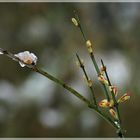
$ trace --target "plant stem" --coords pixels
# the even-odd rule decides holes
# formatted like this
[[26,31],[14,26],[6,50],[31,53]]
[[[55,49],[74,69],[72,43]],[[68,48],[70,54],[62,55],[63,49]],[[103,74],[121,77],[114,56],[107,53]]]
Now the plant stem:
[[[113,99],[113,100],[115,104],[115,106],[119,120],[120,128],[117,129],[119,130],[120,129],[118,136],[120,137],[124,137],[121,126],[121,122],[119,110],[117,102],[115,96],[113,92],[111,92]],[[89,52],[90,56],[96,71],[99,77],[100,74],[101,76],[100,70],[98,66],[95,58],[93,52]],[[75,12],[76,19],[78,20],[78,26],[82,34],[84,41],[87,42],[87,39],[82,27],[81,24],[79,17]],[[108,101],[110,101],[110,98],[109,93],[105,84],[102,83],[103,88],[105,92],[105,95]],[[105,72],[106,74],[107,79],[110,85],[111,85],[111,83],[108,76],[107,72]]]
[[101,111],[92,104],[91,105],[90,101],[83,96],[78,92],[66,84],[62,81],[61,81],[48,73],[34,66],[32,69],[34,71],[46,77],[51,80],[60,85],[71,93],[75,95],[77,97],[82,101],[88,105],[88,107],[93,109],[104,119],[110,124],[116,128],[117,130],[118,128],[118,126],[114,123],[115,122],[111,119]]
[[119,128],[110,117],[107,116],[109,115],[104,114],[101,110],[96,108],[92,105],[90,105],[89,108],[91,108],[95,111],[106,121],[118,130]]
[[[90,53],[90,56],[94,65],[96,71],[99,77],[100,74],[101,75],[99,68],[96,61],[93,53]],[[108,101],[110,101],[109,93],[108,92],[107,88],[105,84],[101,83],[105,92],[105,95]]]
[[[101,74],[98,66],[93,53],[90,53],[90,56],[96,71],[99,77],[100,73]],[[82,34],[84,40],[86,43],[87,39],[86,36],[84,32],[80,21],[79,16],[75,13],[76,18],[78,21],[78,26]],[[108,101],[110,101],[109,93],[108,92],[105,84],[102,83],[103,88],[105,92],[105,95]]]
[[[106,67],[104,64],[103,60],[101,59],[102,66],[105,68],[105,73],[109,86],[113,86],[112,85],[107,72]],[[117,104],[116,97],[115,99],[115,95],[112,90],[111,93],[115,106]]]
[[63,82],[53,76],[42,70],[36,67],[31,68],[38,73],[46,77],[51,80],[60,85],[64,88],[66,89],[77,97],[82,101],[88,105],[88,107],[93,109],[94,110],[104,119],[110,124],[117,129],[118,129],[118,126],[114,123],[115,122],[111,119],[101,111],[95,107],[95,106],[91,104],[89,100],[88,100],[75,90],[67,85]]
[[[114,104],[114,106],[116,109],[117,114],[119,123],[120,125],[120,132],[123,138],[123,134],[121,124],[121,119],[119,109],[119,105],[116,100],[115,95],[112,89],[111,92],[111,93]],[[110,79],[107,72],[106,67],[104,64],[103,60],[101,59],[102,66],[105,68],[105,74],[109,84],[109,86],[112,86]]]
[[80,57],[79,57],[77,53],[76,55],[80,65],[80,67],[83,71],[84,74],[89,88],[90,88],[91,92],[92,98],[96,107],[98,107],[96,99],[93,88],[93,83],[92,85],[88,85],[90,84],[88,83],[90,79],[91,78],[89,78],[84,65],[81,61]]
[[43,75],[49,79],[60,85],[64,88],[68,90],[69,92],[70,90],[70,93],[74,94],[74,95],[87,104],[90,104],[90,101],[83,96],[78,92],[66,84],[62,81],[58,79],[46,72],[36,67],[31,68],[38,73],[41,73],[39,74]]

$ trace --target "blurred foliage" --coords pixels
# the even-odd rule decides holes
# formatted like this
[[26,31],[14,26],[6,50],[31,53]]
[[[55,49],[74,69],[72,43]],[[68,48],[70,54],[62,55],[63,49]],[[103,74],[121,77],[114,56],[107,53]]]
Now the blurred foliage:
[[[130,91],[131,95],[131,100],[120,107],[124,128],[127,130],[126,137],[140,137],[139,130],[140,123],[139,119],[140,115],[140,108],[139,104],[140,98],[139,94],[140,92],[139,80],[140,74],[139,56],[140,16],[140,3],[0,3],[0,46],[14,53],[26,50],[33,52],[38,56],[38,65],[53,74],[62,79],[71,85],[76,87],[87,96],[87,90],[80,79],[82,76],[75,64],[75,52],[81,53],[83,58],[87,58],[85,63],[90,62],[89,58],[80,33],[71,23],[71,17],[73,17],[73,11],[76,10],[79,14],[85,31],[88,37],[93,40],[95,55],[99,58],[99,54],[112,57],[109,61],[113,60],[114,55],[111,56],[112,52],[115,51],[119,52],[126,60],[129,69],[126,69],[125,73],[128,73],[129,80],[121,86],[117,87],[123,92]],[[87,109],[76,97],[70,96],[68,92],[39,75],[32,72],[26,68],[22,68],[15,62],[4,56],[0,56],[0,136],[3,137],[116,137],[115,130],[97,115],[92,111]],[[97,82],[95,82],[95,90],[97,98],[103,98],[103,95]],[[122,70],[120,66],[118,73],[122,73]],[[96,80],[96,75],[89,74],[93,76]],[[112,66],[119,65],[116,63]]]

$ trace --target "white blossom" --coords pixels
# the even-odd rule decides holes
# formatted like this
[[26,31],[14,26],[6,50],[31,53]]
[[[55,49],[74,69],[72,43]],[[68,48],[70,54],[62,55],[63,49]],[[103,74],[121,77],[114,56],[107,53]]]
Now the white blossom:
[[3,53],[0,49],[0,54],[4,54]]
[[20,59],[20,60],[24,62],[24,63],[20,62],[18,63],[22,66],[20,67],[24,67],[26,64],[31,65],[36,65],[37,61],[37,58],[35,54],[33,53],[28,52],[30,51],[23,51],[25,52],[21,52],[17,54],[15,54],[16,57]]

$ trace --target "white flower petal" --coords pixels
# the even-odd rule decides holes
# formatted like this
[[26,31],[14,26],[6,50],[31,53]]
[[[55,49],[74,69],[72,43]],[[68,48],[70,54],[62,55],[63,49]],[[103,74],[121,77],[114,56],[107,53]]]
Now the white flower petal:
[[2,50],[1,52],[0,50],[0,54],[3,54]]
[[37,58],[34,53],[32,53],[30,54],[33,59],[37,59]]
[[37,58],[35,54],[33,53],[28,52],[30,51],[23,51],[25,52],[21,52],[17,54],[14,55],[17,57],[22,61],[26,64],[23,64],[21,61],[20,63],[21,67],[23,67],[27,64],[32,65],[30,64],[34,64],[35,65],[37,61]]
[[37,58],[35,54],[31,53],[30,55],[34,63],[36,64],[37,60]]

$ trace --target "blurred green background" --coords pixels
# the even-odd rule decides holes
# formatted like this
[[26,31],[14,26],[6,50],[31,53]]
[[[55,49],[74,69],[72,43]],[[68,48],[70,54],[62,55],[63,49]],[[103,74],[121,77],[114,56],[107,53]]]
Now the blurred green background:
[[[140,81],[140,58],[139,60],[140,51],[139,47],[140,41],[140,3],[0,3],[0,47],[15,53],[27,50],[36,54],[38,58],[38,62],[37,65],[50,73],[63,80],[87,97],[89,96],[89,91],[83,79],[83,75],[80,69],[75,64],[76,59],[75,55],[76,51],[85,61],[86,68],[94,83],[94,88],[98,101],[104,98],[103,92],[99,83],[97,80],[97,75],[90,59],[80,32],[71,22],[71,17],[73,17],[73,11],[76,10],[80,16],[83,27],[86,34],[92,41],[94,45],[94,52],[99,65],[102,57],[108,69],[108,72],[114,85],[118,86],[120,96],[128,91],[131,95],[131,100],[125,103],[121,104],[120,109],[123,125],[127,131],[126,136],[129,137],[139,137],[140,135]],[[27,68],[21,68],[18,63],[15,62],[4,56],[0,56],[0,137],[116,137],[115,130],[109,125],[93,111],[87,108],[87,106],[74,96],[62,88],[51,81],[40,75],[31,71]]]

